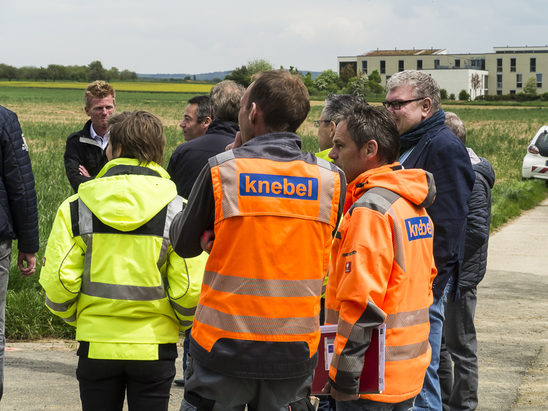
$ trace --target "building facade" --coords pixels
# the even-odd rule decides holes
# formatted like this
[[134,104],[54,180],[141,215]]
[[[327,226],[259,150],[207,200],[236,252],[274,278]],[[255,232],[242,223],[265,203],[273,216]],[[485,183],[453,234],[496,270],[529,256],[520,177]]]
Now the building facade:
[[448,54],[446,49],[381,50],[372,51],[362,55],[338,57],[339,72],[350,64],[356,74],[369,74],[376,69],[381,76],[381,83],[384,87],[388,78],[397,72],[409,69],[426,71],[434,77],[442,89],[457,96],[461,90],[466,90],[472,99],[482,95],[501,95],[521,93],[528,80],[535,82],[537,94],[548,93],[548,86],[544,80],[543,75],[548,73],[548,46],[541,46],[535,47],[526,46],[522,47],[494,47],[493,53],[463,54]]

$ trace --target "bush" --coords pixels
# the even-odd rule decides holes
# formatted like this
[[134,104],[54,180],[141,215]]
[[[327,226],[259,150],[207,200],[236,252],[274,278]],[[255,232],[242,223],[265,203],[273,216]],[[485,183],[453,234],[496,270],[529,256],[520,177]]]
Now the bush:
[[468,101],[470,100],[470,96],[469,93],[464,90],[461,90],[459,93],[459,100],[464,101]]
[[443,89],[440,89],[440,96],[442,100],[445,100],[449,97],[448,96],[447,90]]

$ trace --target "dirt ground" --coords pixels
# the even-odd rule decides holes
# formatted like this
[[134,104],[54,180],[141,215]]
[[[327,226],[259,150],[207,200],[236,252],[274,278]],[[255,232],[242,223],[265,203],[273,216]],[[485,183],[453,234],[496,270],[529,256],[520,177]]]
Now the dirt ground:
[[[548,240],[548,199],[533,210],[529,211],[491,236],[489,251],[488,270],[485,278],[478,288],[478,303],[476,315],[476,326],[478,335],[479,379],[479,410],[548,410],[548,255],[546,251]],[[5,357],[5,377],[4,394],[0,407],[2,411],[65,410],[79,410],[80,406],[75,370],[77,361],[74,342],[52,341],[20,343],[8,342]],[[169,410],[178,410],[184,390],[173,385]],[[177,361],[178,377],[181,372],[180,357]]]

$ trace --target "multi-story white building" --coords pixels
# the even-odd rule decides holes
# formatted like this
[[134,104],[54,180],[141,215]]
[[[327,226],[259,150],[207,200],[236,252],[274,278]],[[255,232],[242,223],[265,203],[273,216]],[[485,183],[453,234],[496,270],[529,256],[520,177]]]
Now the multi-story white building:
[[460,90],[466,90],[472,99],[482,95],[496,95],[520,93],[529,79],[533,78],[536,84],[538,94],[548,92],[548,85],[543,80],[543,74],[548,73],[548,46],[526,46],[522,47],[494,47],[494,53],[472,54],[448,54],[446,49],[381,50],[371,51],[363,55],[338,57],[339,71],[350,65],[356,74],[369,74],[376,69],[381,74],[381,83],[384,87],[388,78],[395,73],[408,69],[422,70],[431,74],[442,88],[458,97]]

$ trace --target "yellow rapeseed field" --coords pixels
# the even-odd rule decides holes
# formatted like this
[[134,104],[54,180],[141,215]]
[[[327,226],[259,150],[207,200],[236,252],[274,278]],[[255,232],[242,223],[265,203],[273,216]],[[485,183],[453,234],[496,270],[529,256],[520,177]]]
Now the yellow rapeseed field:
[[[162,92],[192,93],[201,94],[208,94],[213,86],[213,84],[197,83],[182,83],[160,82],[111,82],[110,84],[118,91]],[[61,81],[57,82],[35,81],[0,81],[0,85],[4,86],[34,88],[78,89],[85,90],[89,82],[67,82]]]

